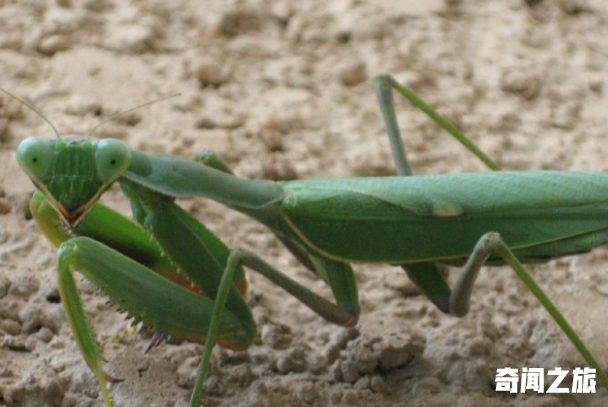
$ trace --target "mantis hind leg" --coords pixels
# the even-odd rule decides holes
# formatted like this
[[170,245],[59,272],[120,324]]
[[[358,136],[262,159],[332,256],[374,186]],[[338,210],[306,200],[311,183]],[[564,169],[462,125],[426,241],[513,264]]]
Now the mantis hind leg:
[[[406,150],[401,135],[397,120],[394,104],[393,89],[397,83],[390,75],[377,75],[374,79],[374,85],[388,136],[394,161],[399,176],[409,176],[413,174],[408,160]],[[449,312],[449,303],[451,295],[451,291],[445,280],[443,267],[433,262],[425,262],[421,263],[410,263],[401,265],[411,282],[444,313]]]
[[608,377],[588,349],[556,307],[526,271],[522,264],[507,246],[498,233],[490,232],[481,237],[464,267],[455,286],[450,305],[450,310],[454,315],[463,316],[468,312],[472,290],[480,269],[491,256],[499,256],[508,265],[512,268],[534,296],[538,299],[541,304],[548,312],[583,357],[590,367],[595,369],[598,378],[604,387],[608,390]]
[[500,170],[499,166],[467,137],[463,134],[451,123],[440,115],[433,109],[425,103],[413,92],[396,81],[391,75],[385,74],[381,74],[374,77],[374,84],[391,144],[394,158],[400,175],[411,175],[411,171],[405,155],[405,151],[398,127],[393,104],[392,89],[396,91],[404,97],[415,107],[423,112],[432,120],[445,130],[486,165],[490,170]]

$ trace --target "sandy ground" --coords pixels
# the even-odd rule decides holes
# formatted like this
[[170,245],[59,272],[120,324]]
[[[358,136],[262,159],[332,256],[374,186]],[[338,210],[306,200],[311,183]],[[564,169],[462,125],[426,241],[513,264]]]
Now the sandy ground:
[[[279,179],[389,175],[395,173],[371,82],[374,73],[391,72],[458,125],[506,169],[607,170],[605,134],[608,105],[604,87],[608,76],[608,6],[603,1],[561,0],[464,1],[460,0],[215,1],[5,0],[0,2],[0,85],[37,106],[63,134],[82,134],[115,112],[176,92],[180,97],[134,112],[100,128],[97,137],[116,137],[145,152],[162,152],[189,157],[202,148],[214,148],[241,177]],[[397,268],[356,265],[363,314],[357,328],[348,330],[327,323],[263,278],[251,274],[249,302],[259,325],[259,338],[247,352],[216,351],[203,403],[209,406],[495,406],[600,406],[608,404],[605,390],[593,395],[497,394],[493,389],[497,367],[573,368],[584,363],[544,311],[507,268],[485,269],[476,288],[470,315],[462,319],[444,316],[416,291]],[[0,405],[26,407],[49,406],[101,406],[97,383],[81,358],[66,322],[56,287],[55,250],[40,235],[26,207],[34,187],[17,166],[13,153],[21,140],[31,135],[53,135],[47,123],[4,94],[0,99]],[[115,344],[106,341],[126,328],[125,321],[88,282],[79,284],[92,323],[103,345],[107,372],[125,381],[110,387],[115,406],[186,406],[202,347],[191,343],[163,345],[144,355],[149,336],[133,333]],[[608,366],[608,335],[603,308],[608,301],[607,252],[600,248],[587,255],[561,259],[531,270],[595,352],[603,366]],[[181,203],[229,244],[252,249],[311,288],[328,295],[326,287],[296,262],[268,231],[248,219],[199,198]],[[413,167],[417,174],[484,171],[484,167],[416,110],[399,101],[399,117]],[[116,188],[104,195],[104,201],[128,214],[128,204]]]

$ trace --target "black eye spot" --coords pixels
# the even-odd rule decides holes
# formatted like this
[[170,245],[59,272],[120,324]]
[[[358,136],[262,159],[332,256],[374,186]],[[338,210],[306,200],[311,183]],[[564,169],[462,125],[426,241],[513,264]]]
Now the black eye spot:
[[116,163],[116,159],[112,158],[114,159],[111,159],[110,163],[112,164],[110,165],[115,165]]
[[32,161],[35,163],[37,163],[38,159],[37,157],[33,157]]

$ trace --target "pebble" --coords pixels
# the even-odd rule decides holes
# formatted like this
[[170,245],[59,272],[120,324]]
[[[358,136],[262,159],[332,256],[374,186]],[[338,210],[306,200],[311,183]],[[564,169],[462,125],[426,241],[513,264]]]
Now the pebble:
[[313,404],[317,396],[317,392],[314,383],[310,381],[306,381],[297,383],[291,387],[292,391],[292,396],[294,400],[294,405],[309,404]]
[[351,361],[345,361],[340,364],[340,371],[343,381],[350,383],[355,383],[360,377],[359,369],[355,363]]
[[291,344],[292,340],[292,333],[290,328],[284,325],[271,324],[267,324],[262,326],[260,336],[261,334],[262,343],[275,349],[285,349]]
[[25,298],[29,298],[33,294],[38,291],[40,284],[39,280],[32,276],[22,275],[15,278],[10,288],[10,294],[15,296]]
[[10,335],[11,335],[15,336],[20,334],[21,332],[21,325],[19,322],[12,319],[4,319],[0,320],[0,331],[3,331]]
[[363,82],[368,79],[366,64],[360,61],[359,62],[351,63],[345,66],[339,71],[338,76],[341,84],[348,87],[353,87]]
[[389,389],[383,377],[381,376],[376,375],[371,378],[370,386],[371,390],[375,393],[382,394],[387,393]]
[[342,403],[346,405],[353,405],[357,404],[361,397],[360,391],[353,389],[348,389],[350,390],[345,390],[342,397]]
[[513,67],[503,72],[500,81],[500,86],[502,90],[508,93],[516,94],[521,96],[527,100],[533,100],[539,95],[542,87],[542,80],[540,75],[529,68],[521,67]]
[[381,370],[387,371],[405,366],[416,356],[421,356],[425,348],[425,340],[417,335],[412,336],[383,338],[381,342],[374,344],[374,350]]
[[40,53],[51,56],[59,52],[65,51],[71,48],[72,44],[72,40],[68,36],[61,34],[56,34],[42,37],[38,44],[37,48]]
[[[12,204],[5,198],[0,198],[0,214],[7,214],[11,212],[12,208]],[[0,295],[1,297],[1,293]]]
[[276,363],[277,369],[280,373],[297,372],[301,372],[305,371],[307,366],[306,359],[306,351],[300,346],[296,346],[286,351],[280,356],[278,358]]
[[42,327],[38,332],[36,335],[40,340],[46,343],[48,343],[53,339],[54,335],[53,331],[46,327]]
[[[12,133],[9,119],[5,118],[0,118],[0,142],[5,143],[11,141],[12,137]],[[0,206],[0,211],[2,210]],[[6,213],[4,212],[0,212],[1,213]]]

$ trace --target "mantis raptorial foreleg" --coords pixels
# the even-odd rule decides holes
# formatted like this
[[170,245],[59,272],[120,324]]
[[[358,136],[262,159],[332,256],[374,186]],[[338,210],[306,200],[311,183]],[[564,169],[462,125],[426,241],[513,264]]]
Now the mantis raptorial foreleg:
[[[170,283],[154,272],[116,251],[100,243],[85,237],[78,237],[63,243],[58,253],[59,288],[66,313],[76,341],[86,362],[96,376],[100,385],[105,405],[111,406],[105,381],[112,378],[103,372],[100,363],[101,357],[84,311],[72,274],[76,270],[101,289],[127,312],[140,315],[143,308],[146,312],[142,318],[143,322],[160,330],[168,335],[196,340],[206,335],[211,322],[210,318],[214,305],[214,301]],[[216,324],[225,341],[237,343],[250,340],[243,331],[241,321],[229,310]]]

